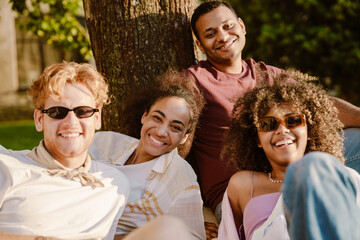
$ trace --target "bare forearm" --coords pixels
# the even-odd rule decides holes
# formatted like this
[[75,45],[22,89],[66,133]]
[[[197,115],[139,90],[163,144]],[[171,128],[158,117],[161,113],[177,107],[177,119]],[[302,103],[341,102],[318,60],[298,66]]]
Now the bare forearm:
[[344,100],[337,98],[333,97],[334,104],[335,106],[338,110],[339,111],[338,116],[340,120],[344,125],[345,129],[347,127],[360,127],[360,108]]
[[27,236],[22,236],[10,234],[4,233],[0,233],[0,239],[7,240],[32,240],[36,239],[35,237]]
[[3,240],[40,240],[44,239],[49,240],[54,240],[57,238],[50,238],[48,237],[46,238],[39,236],[21,235],[8,233],[0,232],[0,239]]
[[127,235],[128,234],[124,234],[120,235],[116,235],[114,236],[114,240],[120,240],[124,239]]
[[[27,235],[14,234],[10,233],[0,232],[0,239],[3,240],[61,240],[60,238],[52,237],[37,236]],[[94,239],[88,239],[91,240],[96,240]]]

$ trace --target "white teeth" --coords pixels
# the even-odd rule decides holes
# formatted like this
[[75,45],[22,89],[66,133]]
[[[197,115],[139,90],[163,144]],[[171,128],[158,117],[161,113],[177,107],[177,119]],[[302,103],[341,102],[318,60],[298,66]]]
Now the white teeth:
[[291,144],[295,141],[288,139],[287,140],[283,140],[276,143],[275,142],[275,146],[278,146],[286,144]]
[[162,145],[166,144],[157,140],[151,136],[150,135],[150,139],[157,144]]
[[222,50],[227,49],[232,43],[233,45],[233,43],[235,40],[236,39],[232,40],[228,41],[228,42],[225,46],[221,47]]
[[75,133],[67,134],[65,133],[60,135],[63,137],[68,137],[66,138],[76,137],[80,135],[79,133]]
[[224,49],[228,48],[231,44],[233,42],[229,42],[229,43],[222,47],[222,49]]

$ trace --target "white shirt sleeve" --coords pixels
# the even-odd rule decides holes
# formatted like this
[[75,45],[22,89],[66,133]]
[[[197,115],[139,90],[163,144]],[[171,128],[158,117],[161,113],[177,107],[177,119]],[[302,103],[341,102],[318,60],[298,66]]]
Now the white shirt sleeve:
[[10,158],[6,155],[0,154],[0,212],[7,192],[11,185],[12,179],[11,181],[11,176],[10,176],[8,167],[2,162],[3,160],[7,161],[9,160],[5,158]]
[[184,222],[189,228],[193,236],[193,239],[206,239],[202,207],[202,203],[201,196],[197,185],[194,189],[187,189],[180,195],[177,198],[172,204],[170,208],[167,210],[166,214],[170,215],[175,216],[183,220]]
[[112,223],[111,227],[107,235],[104,239],[105,240],[112,240],[114,239],[114,235],[115,235],[119,219],[120,218],[123,211],[123,209],[120,209],[118,213],[114,219]]

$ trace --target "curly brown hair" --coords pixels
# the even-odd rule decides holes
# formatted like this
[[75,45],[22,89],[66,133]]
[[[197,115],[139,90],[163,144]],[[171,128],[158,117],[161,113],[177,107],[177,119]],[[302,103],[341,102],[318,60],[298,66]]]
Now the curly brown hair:
[[[275,78],[272,86],[263,81],[261,85],[238,100],[235,105],[233,111],[233,118],[227,134],[222,154],[223,158],[227,160],[239,170],[249,170],[265,172],[270,172],[272,168],[262,148],[259,148],[257,144],[258,138],[256,125],[257,121],[267,113],[272,107],[276,107],[285,103],[305,114],[309,140],[305,152],[316,151],[326,152],[334,155],[343,163],[345,160],[342,153],[343,147],[343,140],[340,133],[343,126],[337,116],[338,111],[334,106],[331,98],[319,87],[308,81],[312,77],[293,70],[288,70]],[[295,79],[295,81],[288,79]]]

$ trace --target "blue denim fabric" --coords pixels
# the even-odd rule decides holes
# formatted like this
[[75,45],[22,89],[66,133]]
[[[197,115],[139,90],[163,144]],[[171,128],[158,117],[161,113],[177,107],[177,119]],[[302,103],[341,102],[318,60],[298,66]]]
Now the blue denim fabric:
[[344,144],[345,150],[344,155],[346,159],[345,165],[348,167],[352,168],[358,172],[359,174],[360,172],[360,128],[349,128],[344,130]]
[[346,169],[339,162],[336,157],[326,153],[317,152],[313,152],[307,154],[299,161],[289,166],[287,170],[283,187],[284,210],[288,226],[289,235],[292,240],[328,239],[355,240],[360,240],[360,209],[356,203],[356,188],[350,175]]

